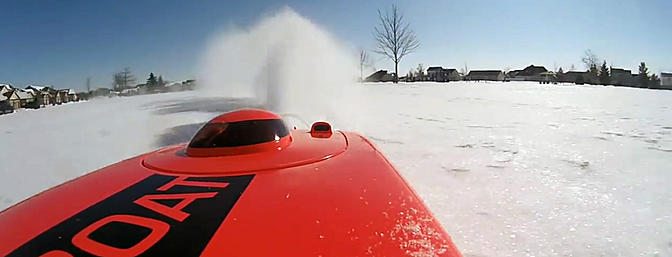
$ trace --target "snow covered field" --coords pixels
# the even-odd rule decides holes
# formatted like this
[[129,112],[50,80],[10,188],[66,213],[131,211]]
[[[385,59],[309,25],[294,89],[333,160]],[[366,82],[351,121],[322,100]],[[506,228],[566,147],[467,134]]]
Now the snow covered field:
[[[370,84],[365,86],[355,102],[342,103],[345,111],[334,122],[335,127],[357,131],[371,138],[404,175],[435,213],[465,256],[672,256],[672,192],[669,185],[672,180],[672,92],[596,86],[544,86],[524,82],[494,83],[455,82],[447,84],[422,83],[412,84]],[[38,192],[106,165],[167,145],[188,140],[201,124],[219,113],[245,105],[239,101],[200,97],[197,91],[121,98],[99,99],[36,110],[24,110],[0,117],[0,209],[6,208]]]

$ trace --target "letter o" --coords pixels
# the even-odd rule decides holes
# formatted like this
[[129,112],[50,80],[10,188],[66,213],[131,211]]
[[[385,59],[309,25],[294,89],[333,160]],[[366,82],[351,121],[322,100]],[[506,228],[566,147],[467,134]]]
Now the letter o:
[[[148,218],[130,215],[112,215],[97,221],[77,233],[72,239],[73,246],[74,245],[82,250],[97,256],[114,256],[125,257],[136,256],[142,253],[151,247],[163,237],[167,233],[170,228],[168,224],[162,221]],[[132,247],[123,249],[110,246],[91,239],[89,235],[101,227],[112,222],[120,222],[140,226],[151,229],[151,233]]]

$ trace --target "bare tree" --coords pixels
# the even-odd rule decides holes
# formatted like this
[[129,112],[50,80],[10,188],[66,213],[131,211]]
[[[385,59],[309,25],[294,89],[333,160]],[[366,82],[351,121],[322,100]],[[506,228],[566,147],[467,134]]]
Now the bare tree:
[[362,49],[361,49],[359,54],[360,60],[359,58],[360,70],[360,81],[362,82],[364,81],[363,72],[363,71],[365,67],[369,67],[371,65],[369,56],[366,50]]
[[423,81],[425,80],[425,71],[424,67],[422,63],[419,63],[416,69],[416,76],[418,80]]
[[128,67],[123,69],[123,71],[115,73],[113,77],[114,82],[113,87],[115,90],[119,91],[128,88],[130,88],[132,84],[136,81],[135,77],[131,72],[129,68]]
[[412,69],[407,73],[406,80],[407,82],[411,82],[415,81],[415,77],[413,69]]
[[120,89],[122,84],[123,84],[123,80],[121,75],[118,71],[117,73],[114,73],[113,78],[113,88],[114,90],[118,90]]
[[390,59],[395,63],[395,73],[394,82],[398,84],[398,65],[402,58],[416,50],[419,46],[419,43],[413,30],[409,28],[409,24],[404,22],[402,13],[401,15],[396,5],[392,5],[391,13],[386,11],[383,15],[379,9],[378,12],[380,24],[374,28],[374,36],[377,43],[377,49],[375,52],[385,56]]
[[599,59],[596,54],[593,53],[592,50],[588,49],[584,52],[584,55],[581,60],[583,60],[582,61],[586,67],[586,69],[590,69],[593,67],[597,67],[598,63],[599,63]]
[[463,68],[462,67],[460,72],[462,76],[466,76],[468,74],[469,70],[466,61]]

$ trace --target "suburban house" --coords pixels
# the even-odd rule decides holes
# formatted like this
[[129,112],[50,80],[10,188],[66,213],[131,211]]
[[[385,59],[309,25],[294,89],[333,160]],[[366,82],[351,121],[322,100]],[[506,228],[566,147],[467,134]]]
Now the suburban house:
[[641,85],[640,81],[640,77],[639,74],[632,74],[631,76],[631,80],[634,81],[633,87],[640,88],[645,88],[645,86]]
[[0,114],[4,114],[5,112],[4,108],[2,108],[6,105],[9,105],[8,101],[8,97],[2,94],[0,94]]
[[428,77],[429,81],[444,82],[452,81],[456,81],[460,80],[460,76],[459,72],[455,69],[446,69],[439,66],[434,66],[436,67],[429,67],[426,72]]
[[196,80],[190,79],[192,80],[186,80],[182,82],[184,90],[193,90],[195,88],[196,84]]
[[53,97],[49,89],[51,88],[36,86],[31,85],[26,88],[26,90],[29,90],[33,92],[37,102],[40,106],[44,106],[52,104],[51,100]]
[[53,106],[54,105],[61,104],[63,102],[62,99],[61,95],[60,94],[59,95],[57,90],[53,90],[50,95],[51,99],[50,100]]
[[569,71],[564,73],[561,77],[561,82],[566,82],[570,83],[583,84],[585,83],[585,78],[588,74],[588,72],[584,71]]
[[394,73],[388,73],[387,70],[380,70],[375,72],[369,76],[364,80],[367,82],[390,82],[394,81]]
[[487,81],[503,81],[505,77],[503,72],[500,70],[471,70],[465,78],[465,80],[474,81],[484,80]]
[[9,104],[11,106],[15,109],[17,109],[21,108],[21,99],[19,95],[18,94],[17,90],[11,90],[13,91],[9,91],[4,94],[6,100]]
[[545,71],[547,72],[543,72],[538,75],[540,80],[539,79],[539,83],[546,84],[552,83],[556,84],[558,82],[558,78],[556,73],[552,71]]
[[167,92],[175,92],[187,90],[187,86],[184,82],[176,81],[177,82],[166,83],[168,84],[164,85],[164,91]]
[[459,81],[463,79],[462,75],[460,72],[455,69],[448,69],[448,75],[449,81]]
[[67,89],[67,98],[69,102],[75,101],[79,101],[77,93],[72,89]]
[[138,95],[139,93],[139,87],[133,87],[135,88],[131,88],[123,89],[120,93],[121,96],[129,96]]
[[60,90],[55,90],[55,95],[53,103],[56,104],[60,104],[68,102],[68,93],[69,89],[62,89]]
[[9,92],[13,90],[13,87],[11,85],[7,84],[0,84],[0,95],[4,95],[4,94]]
[[9,104],[9,94],[12,90],[12,87],[8,84],[0,84],[0,113],[4,114],[7,111],[2,107]]
[[58,99],[63,99],[57,95],[58,90],[53,89],[53,87],[49,86],[28,85],[25,90],[29,90],[35,93],[35,97],[40,106],[53,105],[61,103],[56,101]]
[[108,88],[97,88],[91,92],[91,97],[105,96],[109,96],[110,95],[112,90]]
[[25,89],[21,91],[23,91],[29,94],[32,98],[31,100],[27,101],[27,102],[24,106],[24,108],[31,108],[36,109],[41,107],[42,106],[41,101],[42,103],[41,99],[42,95],[40,91],[37,91],[33,89]]
[[19,89],[15,89],[15,91],[18,97],[19,97],[20,107],[20,108],[24,108],[27,107],[35,101],[35,99],[34,95],[26,91]]
[[561,76],[560,82],[564,82],[580,84],[599,84],[599,82],[598,78],[589,72],[587,71],[568,71]]
[[672,73],[661,73],[660,76],[661,84],[661,88],[668,89],[672,89]]
[[611,76],[611,82],[613,85],[620,86],[626,86],[635,87],[639,83],[633,76],[630,70],[627,70],[619,68],[613,68],[613,66],[610,70]]
[[509,81],[512,80],[516,81],[515,80],[517,79],[513,79],[517,76],[517,74],[521,72],[523,70],[512,70],[514,71],[505,72],[505,79]]
[[[543,81],[541,73],[548,72],[548,71],[545,67],[541,66],[537,66],[531,65],[521,70],[516,70],[512,72],[509,73],[509,80],[514,81],[539,81],[539,82]],[[546,74],[547,78],[548,74]]]

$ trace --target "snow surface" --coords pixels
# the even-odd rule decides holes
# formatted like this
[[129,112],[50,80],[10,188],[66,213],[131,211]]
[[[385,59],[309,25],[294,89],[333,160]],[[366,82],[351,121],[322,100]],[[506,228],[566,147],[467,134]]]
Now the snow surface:
[[[373,140],[418,192],[446,229],[465,256],[672,256],[672,192],[669,185],[672,178],[672,91],[592,86],[546,86],[522,82],[497,83],[452,82],[447,84],[423,83],[394,85],[390,84],[366,84],[356,98],[358,102],[342,103],[343,115],[335,118],[334,127],[360,132]],[[189,139],[202,123],[221,112],[247,105],[244,101],[203,96],[198,92],[183,92],[118,98],[98,99],[35,110],[22,110],[0,117],[0,210],[43,190],[101,167],[157,148]],[[301,111],[286,119],[301,126]]]

